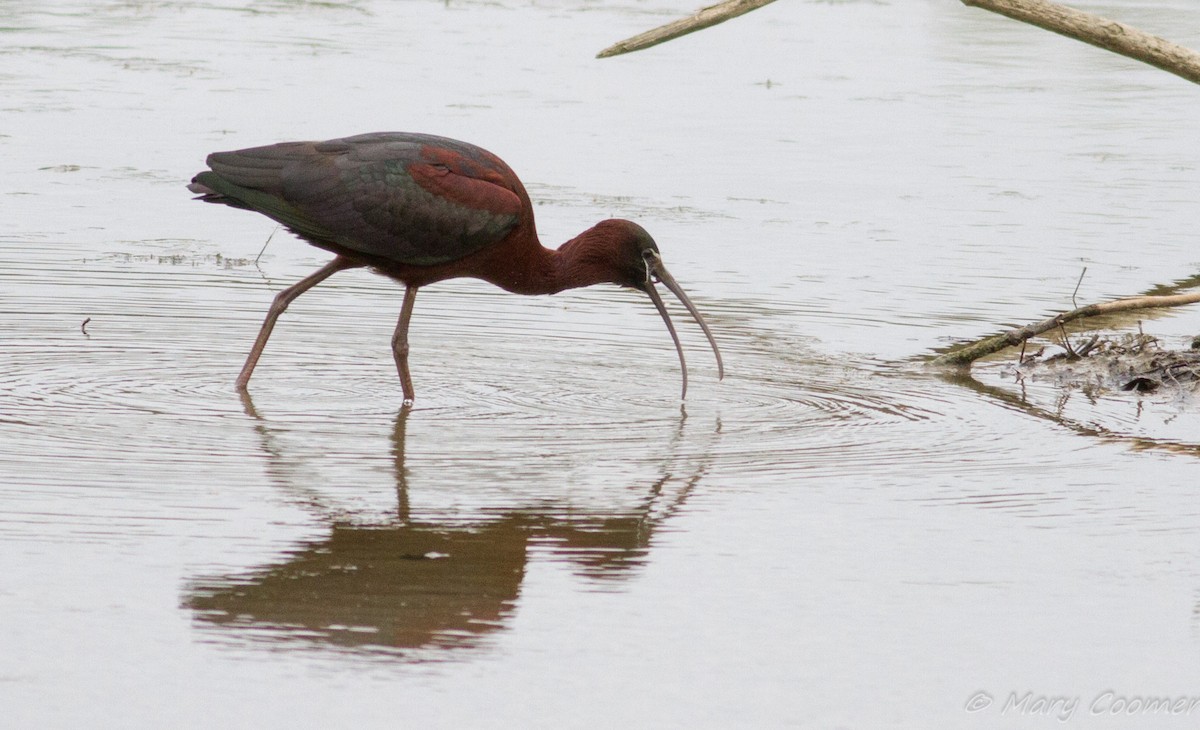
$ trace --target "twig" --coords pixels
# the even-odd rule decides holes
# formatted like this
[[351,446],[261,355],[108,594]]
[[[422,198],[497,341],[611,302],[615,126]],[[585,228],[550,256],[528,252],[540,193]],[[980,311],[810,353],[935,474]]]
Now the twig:
[[1066,331],[1061,320],[1059,319],[1058,326],[1062,339],[1062,344],[1068,355],[1071,360],[1079,359],[1079,355],[1075,352],[1070,342],[1068,333]]
[[956,365],[967,365],[975,360],[1006,348],[1020,344],[1033,337],[1062,326],[1066,322],[1089,317],[1136,310],[1179,306],[1200,302],[1200,291],[1192,293],[1161,296],[1140,296],[1087,305],[1014,330],[978,340],[940,355],[931,362],[937,366]]
[[775,0],[724,0],[726,1],[702,9],[693,15],[653,29],[619,42],[597,53],[597,58],[604,58],[644,49],[723,22],[766,5]]
[[81,322],[80,327],[81,331],[85,336],[90,337],[90,334],[88,333],[86,328],[88,323],[92,320],[89,316]]
[[257,267],[262,256],[273,237],[280,227],[276,226],[268,237],[264,243],[264,245],[256,257],[254,261],[255,266]]
[[1084,266],[1081,272],[1075,288],[1072,294],[1071,300],[1074,308],[1079,308],[1076,300],[1076,296],[1087,270],[1087,266]]
[[1098,344],[1100,339],[1098,335],[1093,334],[1091,338],[1082,346],[1077,349],[1077,355],[1081,358],[1086,356]]
[[1148,64],[1177,75],[1194,83],[1200,83],[1200,53],[1124,24],[1044,0],[961,0],[964,5],[982,8],[1104,49]]

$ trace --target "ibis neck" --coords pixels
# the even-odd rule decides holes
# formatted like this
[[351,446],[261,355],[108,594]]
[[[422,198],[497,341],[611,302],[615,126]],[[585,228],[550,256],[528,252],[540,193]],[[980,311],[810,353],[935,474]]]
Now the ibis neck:
[[549,249],[536,242],[519,257],[519,268],[510,269],[499,277],[487,277],[494,283],[511,292],[521,294],[553,294],[569,289],[585,287],[601,283],[615,282],[614,273],[608,257],[604,256],[605,249],[603,236],[594,234],[594,229],[590,229],[564,243],[557,249]]
[[607,240],[593,228],[566,242],[553,252],[556,266],[555,291],[586,287],[603,283],[616,283],[615,274],[608,251]]

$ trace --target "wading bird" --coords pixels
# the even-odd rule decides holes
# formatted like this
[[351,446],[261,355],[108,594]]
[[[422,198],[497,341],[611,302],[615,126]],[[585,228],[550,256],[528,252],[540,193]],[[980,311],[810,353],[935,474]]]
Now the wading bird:
[[653,282],[659,281],[677,296],[705,333],[716,357],[719,378],[724,374],[718,346],[702,316],[664,266],[656,243],[639,224],[619,219],[604,220],[554,250],[544,248],[537,238],[531,201],[520,180],[502,160],[477,146],[443,137],[410,133],[373,133],[319,142],[292,142],[210,154],[206,161],[210,169],[197,174],[188,187],[200,200],[255,211],[273,219],[305,241],[335,254],[333,261],[276,295],[235,385],[244,391],[278,317],[294,299],[336,272],[367,266],[406,285],[392,347],[406,405],[412,405],[414,393],[408,362],[408,329],[418,287],[454,277],[476,277],[518,294],[549,294],[608,282],[647,293],[663,319],[677,349],[683,373],[683,397],[687,388],[687,371],[682,345]]

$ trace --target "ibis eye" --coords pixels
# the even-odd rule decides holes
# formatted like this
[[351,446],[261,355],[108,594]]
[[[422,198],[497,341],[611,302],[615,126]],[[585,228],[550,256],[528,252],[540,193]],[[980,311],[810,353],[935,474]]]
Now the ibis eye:
[[645,279],[647,283],[654,281],[654,256],[653,252],[649,250],[643,253],[643,262],[645,266]]

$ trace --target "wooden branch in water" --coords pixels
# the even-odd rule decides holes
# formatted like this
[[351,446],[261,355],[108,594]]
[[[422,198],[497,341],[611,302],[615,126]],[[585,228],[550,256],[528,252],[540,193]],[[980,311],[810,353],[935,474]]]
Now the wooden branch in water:
[[[1194,83],[1200,83],[1200,52],[1184,47],[1125,24],[1044,0],[960,0],[965,6],[982,8],[1110,51],[1148,64],[1177,75]],[[692,15],[619,42],[601,51],[596,57],[604,58],[644,49],[720,23],[769,4],[775,0],[725,0],[720,3],[704,8]]]
[[604,58],[644,49],[723,22],[773,2],[775,0],[724,0],[726,1],[702,9],[691,16],[675,21],[619,42],[601,51],[596,58]]
[[1011,331],[981,339],[942,354],[931,362],[935,365],[968,365],[975,360],[1014,345],[1020,344],[1033,337],[1057,328],[1066,322],[1089,317],[1135,310],[1178,306],[1200,302],[1200,291],[1191,293],[1160,296],[1140,296],[1087,305]]
[[1124,24],[1044,0],[961,0],[964,5],[982,8],[1110,51],[1148,64],[1177,75],[1194,83],[1200,83],[1200,53]]

